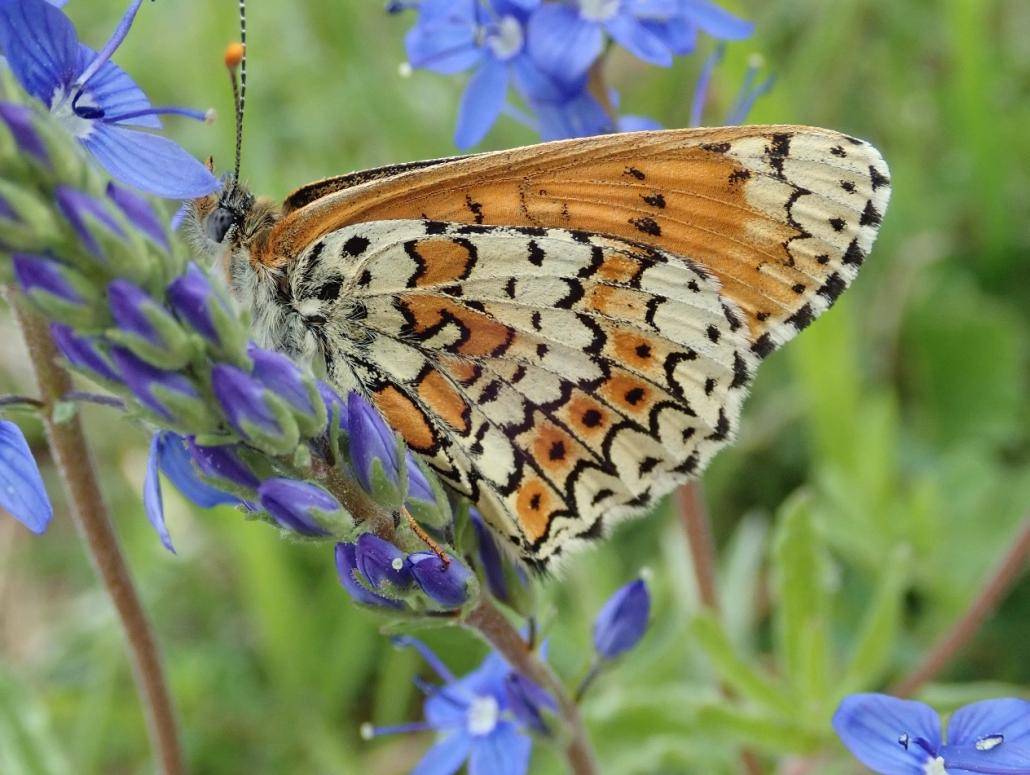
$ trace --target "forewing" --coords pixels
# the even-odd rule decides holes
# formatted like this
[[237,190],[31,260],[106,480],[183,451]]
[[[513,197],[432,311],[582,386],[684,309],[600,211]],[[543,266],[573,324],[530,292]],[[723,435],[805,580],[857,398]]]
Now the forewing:
[[761,358],[805,326],[834,301],[854,277],[872,245],[890,195],[889,173],[879,153],[867,143],[829,130],[792,126],[752,126],[622,134],[558,142],[453,160],[372,178],[316,199],[301,197],[295,204],[307,202],[281,221],[255,256],[266,264],[284,264],[317,239],[346,225],[375,220],[423,218],[485,226],[498,225],[577,230],[639,241],[674,255],[685,256],[718,278],[723,296],[740,310],[753,352]]
[[485,518],[527,561],[544,564],[578,541],[600,536],[614,520],[643,510],[658,497],[697,472],[733,435],[749,378],[757,362],[739,308],[720,293],[718,279],[691,261],[637,242],[558,229],[471,226],[454,223],[402,220],[354,224],[318,239],[289,269],[292,305],[302,313],[325,354],[332,380],[345,390],[356,389],[367,394],[405,441],[453,486],[476,501]]

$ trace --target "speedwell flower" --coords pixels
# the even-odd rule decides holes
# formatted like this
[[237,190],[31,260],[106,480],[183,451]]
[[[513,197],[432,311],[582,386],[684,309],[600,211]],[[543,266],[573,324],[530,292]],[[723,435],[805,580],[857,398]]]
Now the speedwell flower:
[[162,128],[157,115],[174,114],[204,120],[205,114],[177,107],[154,108],[136,83],[110,59],[127,34],[143,0],[134,0],[110,39],[99,53],[79,42],[75,28],[63,12],[43,0],[0,0],[0,52],[6,55],[11,70],[27,92],[44,103],[51,113],[114,178],[152,194],[175,199],[197,198],[212,192],[221,185],[208,169],[170,140],[140,130]]
[[15,423],[0,419],[0,507],[35,533],[44,533],[52,518],[53,512],[38,468],[23,434]]
[[411,66],[445,74],[452,74],[475,68],[462,97],[455,136],[455,144],[462,149],[479,143],[504,109],[509,84],[512,80],[524,98],[546,98],[555,90],[552,80],[543,74],[528,54],[526,33],[527,13],[539,4],[539,0],[490,0],[485,4],[479,0],[424,0],[419,6],[419,21],[407,35],[406,46]]
[[886,775],[966,775],[970,773],[989,773],[1015,775],[1030,772],[1030,701],[1011,698],[981,701],[960,708],[949,718],[947,743],[943,741],[941,719],[932,708],[920,702],[900,699],[882,694],[856,694],[843,699],[833,718],[833,727],[842,741],[861,762],[874,771]]
[[[491,653],[476,670],[459,679],[420,641],[410,637],[396,639],[396,644],[416,648],[445,684],[430,690],[424,706],[425,722],[385,728],[362,727],[362,735],[366,738],[387,734],[427,730],[437,732],[438,739],[412,771],[412,775],[447,775],[457,772],[467,760],[469,775],[525,775],[529,769],[532,741],[515,710],[509,688],[514,683],[508,680],[515,673],[498,653]],[[519,704],[542,700],[547,707],[554,705],[549,697],[534,686],[532,691],[526,691],[527,681],[519,681]]]

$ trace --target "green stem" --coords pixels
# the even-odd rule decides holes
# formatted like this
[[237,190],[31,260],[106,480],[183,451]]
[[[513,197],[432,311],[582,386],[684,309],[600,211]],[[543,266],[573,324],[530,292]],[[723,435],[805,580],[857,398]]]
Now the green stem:
[[62,480],[72,516],[97,571],[115,607],[126,635],[135,681],[146,718],[148,730],[161,773],[165,775],[181,775],[184,770],[175,717],[157,646],[122,554],[101,494],[89,449],[78,417],[59,423],[54,421],[50,409],[72,390],[71,377],[59,363],[59,356],[44,319],[24,302],[15,288],[8,287],[7,294],[29,351],[30,360],[45,409],[42,415],[50,448]]

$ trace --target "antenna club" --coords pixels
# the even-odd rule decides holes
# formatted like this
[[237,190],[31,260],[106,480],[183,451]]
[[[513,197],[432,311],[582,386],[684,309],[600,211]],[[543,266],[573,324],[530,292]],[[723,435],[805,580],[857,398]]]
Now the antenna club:
[[244,44],[239,42],[233,42],[227,46],[224,57],[226,67],[232,70],[236,69],[244,59],[246,48]]

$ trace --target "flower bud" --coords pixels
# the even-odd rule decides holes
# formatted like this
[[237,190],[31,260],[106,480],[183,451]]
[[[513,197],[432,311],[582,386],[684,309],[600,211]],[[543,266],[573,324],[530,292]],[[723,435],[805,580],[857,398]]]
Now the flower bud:
[[109,182],[106,191],[109,198],[118,208],[128,221],[149,238],[157,245],[167,250],[170,246],[169,240],[160,220],[148,201],[127,188]]
[[88,328],[97,326],[103,320],[101,302],[94,287],[77,271],[59,262],[40,256],[15,253],[12,258],[15,277],[26,296],[49,316],[73,326]]
[[76,334],[71,327],[53,322],[50,327],[51,333],[56,345],[69,364],[93,379],[113,383],[121,384],[121,380],[107,356],[94,344],[96,340]]
[[223,504],[237,504],[241,501],[236,496],[205,482],[198,476],[197,469],[206,470],[199,462],[195,465],[197,458],[188,439],[168,431],[162,431],[156,434],[153,446],[159,468],[185,497],[202,508],[210,508]]
[[243,366],[247,364],[245,353],[247,331],[239,322],[228,300],[213,286],[205,272],[191,262],[183,274],[170,283],[167,289],[167,298],[178,319],[198,333],[214,348],[216,352],[235,364]]
[[211,380],[213,391],[230,425],[246,440],[270,454],[287,454],[293,452],[299,441],[298,427],[285,401],[264,387],[260,382],[236,367],[220,363],[212,369]]
[[348,415],[349,447],[350,459],[358,480],[364,489],[383,505],[399,506],[401,499],[401,494],[398,484],[397,456],[399,451],[397,438],[378,412],[359,393],[353,392],[348,395]]
[[386,582],[399,591],[412,586],[413,579],[407,563],[405,553],[392,544],[371,533],[365,533],[358,537],[356,545],[356,558],[357,566],[371,586],[378,589]]
[[163,419],[190,433],[207,431],[217,422],[194,384],[182,374],[158,369],[136,357],[133,353],[123,347],[112,347],[111,355],[115,365],[123,380],[142,405]]
[[425,594],[445,608],[458,608],[469,599],[470,587],[474,577],[467,567],[452,555],[448,555],[448,562],[432,552],[420,552],[409,555],[408,562],[412,575]]
[[357,564],[355,543],[338,543],[335,548],[335,555],[339,579],[342,585],[356,603],[368,606],[382,608],[403,609],[404,605],[399,602],[377,594],[368,589],[358,578],[359,570]]
[[503,561],[497,545],[477,510],[472,507],[469,514],[469,518],[475,533],[478,551],[478,555],[489,588],[492,595],[499,600],[504,601],[508,600],[508,586]]
[[593,638],[596,652],[603,660],[610,660],[633,648],[640,640],[647,629],[650,611],[650,594],[646,584],[642,579],[638,579],[621,588],[604,604],[595,621]]
[[272,478],[263,482],[257,490],[261,506],[271,514],[281,526],[307,536],[321,536],[330,535],[327,526],[339,523],[345,513],[335,498],[322,488],[312,483],[284,478]]
[[5,123],[20,151],[42,162],[47,162],[47,155],[43,144],[32,123],[32,111],[27,107],[11,103],[0,102],[0,120]]
[[187,443],[190,454],[197,467],[205,477],[223,482],[228,486],[253,491],[259,489],[260,481],[238,454],[236,445],[214,446],[205,446],[197,444],[194,438],[188,438]]
[[170,370],[177,370],[189,363],[194,353],[187,334],[170,314],[150,296],[137,286],[125,280],[118,279],[109,284],[107,291],[110,308],[118,328],[108,331],[108,337],[129,349],[139,357],[157,367]]
[[248,349],[248,355],[253,361],[252,375],[268,389],[285,400],[291,409],[301,434],[306,437],[318,436],[323,431],[326,421],[326,409],[325,404],[313,379],[303,373],[291,359],[284,354],[267,350],[251,345]]
[[[92,197],[63,184],[56,189],[55,197],[58,208],[76,232],[86,249],[98,258],[103,257],[101,241],[108,241],[108,235],[112,235],[116,238],[124,238],[125,232],[103,205]],[[105,233],[102,238],[101,232]]]

